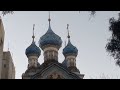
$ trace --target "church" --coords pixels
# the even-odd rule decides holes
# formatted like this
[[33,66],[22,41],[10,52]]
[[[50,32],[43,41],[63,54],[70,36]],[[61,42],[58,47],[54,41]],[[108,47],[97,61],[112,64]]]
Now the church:
[[[62,52],[65,58],[64,59],[62,63],[59,62],[59,58],[58,57],[59,53],[58,52],[59,50],[62,46],[62,42],[61,37],[54,33],[54,31],[52,30],[50,22],[51,22],[50,15],[49,13],[49,20],[48,18],[49,24],[48,29],[46,33],[42,36],[40,37],[39,42],[39,47],[35,44],[34,37],[35,39],[34,30],[34,26],[36,25],[33,25],[33,31],[32,42],[30,46],[26,49],[25,53],[28,59],[28,64],[27,69],[22,75],[22,79],[82,79],[84,78],[84,74],[81,74],[79,70],[76,66],[76,60],[78,53],[78,49],[72,43],[70,39],[69,29],[69,25],[67,23],[68,37],[67,35],[68,41],[68,42],[64,49],[63,48],[63,52]],[[41,50],[43,50],[44,60],[44,61],[41,65],[38,61],[38,57],[39,58],[41,54]]]

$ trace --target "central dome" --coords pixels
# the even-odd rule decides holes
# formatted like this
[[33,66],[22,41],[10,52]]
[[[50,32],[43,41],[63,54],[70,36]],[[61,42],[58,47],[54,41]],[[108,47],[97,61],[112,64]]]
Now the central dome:
[[51,45],[55,46],[59,49],[61,47],[62,43],[61,37],[60,37],[52,31],[51,26],[50,28],[50,24],[48,30],[40,39],[39,41],[39,45],[43,50],[46,45]]

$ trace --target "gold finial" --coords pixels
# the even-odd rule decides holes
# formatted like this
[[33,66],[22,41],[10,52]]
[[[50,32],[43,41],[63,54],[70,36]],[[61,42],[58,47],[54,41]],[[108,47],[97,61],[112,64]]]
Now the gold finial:
[[67,35],[68,39],[70,39],[69,30],[69,24],[67,24],[68,36]]
[[34,43],[34,38],[35,38],[34,34],[34,30],[35,24],[33,24],[33,34],[32,39],[33,37],[33,41]]

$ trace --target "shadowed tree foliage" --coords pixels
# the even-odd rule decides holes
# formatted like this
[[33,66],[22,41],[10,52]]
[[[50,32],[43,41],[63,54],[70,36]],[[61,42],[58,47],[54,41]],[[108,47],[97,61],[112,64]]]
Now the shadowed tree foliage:
[[[87,11],[90,12],[90,16],[95,16],[96,12],[97,11]],[[80,10],[79,13],[81,12]]]
[[94,16],[96,13],[96,11],[90,11],[90,15]]
[[2,14],[3,16],[7,14],[13,14],[13,11],[2,11]]
[[114,58],[116,61],[116,65],[120,66],[120,12],[119,14],[119,18],[117,20],[114,18],[110,18],[109,22],[110,24],[109,30],[112,34],[112,35],[109,40],[106,46],[107,53],[108,51],[109,53],[113,58],[114,56]]

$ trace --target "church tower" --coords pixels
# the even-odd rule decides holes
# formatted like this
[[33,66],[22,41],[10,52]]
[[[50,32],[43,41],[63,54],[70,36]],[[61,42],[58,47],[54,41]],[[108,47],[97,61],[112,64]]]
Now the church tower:
[[64,59],[63,64],[67,66],[67,67],[70,71],[79,75],[80,73],[76,66],[76,58],[78,54],[78,49],[73,45],[72,44],[70,40],[69,29],[69,24],[67,24],[68,36],[67,35],[68,41],[68,43],[63,50],[63,54],[65,57],[65,61]]
[[58,51],[61,46],[62,46],[62,42],[61,37],[60,37],[52,31],[50,23],[51,19],[50,18],[50,12],[49,15],[49,20],[48,18],[49,23],[49,27],[46,33],[41,37],[39,41],[39,45],[43,51],[44,53],[44,62],[48,62],[53,60],[54,62],[54,60],[57,61],[58,61]]
[[2,64],[3,52],[4,41],[4,37],[5,31],[4,33],[4,28],[1,17],[0,18],[0,77],[1,79],[2,68]]
[[[22,74],[22,79],[28,79],[32,76],[30,75],[34,75],[36,71],[35,69],[40,65],[38,61],[39,56],[41,55],[41,51],[39,47],[35,44],[34,37],[35,39],[34,32],[34,26],[36,25],[33,25],[33,33],[32,40],[33,38],[31,45],[26,49],[25,53],[28,59],[28,67],[25,73]],[[27,73],[27,74],[26,75],[26,73]]]
[[35,38],[34,33],[34,26],[36,25],[33,25],[33,34],[32,38],[33,38],[31,45],[27,48],[25,53],[26,53],[27,58],[28,56],[28,68],[36,68],[38,64],[38,59],[41,53],[40,49],[38,49],[40,48],[36,46],[34,39]]

